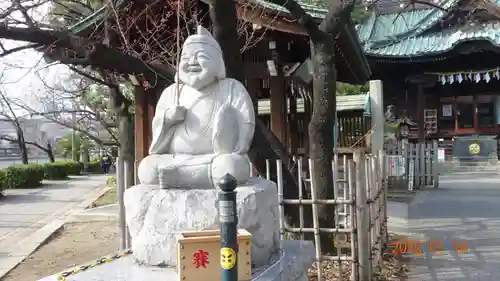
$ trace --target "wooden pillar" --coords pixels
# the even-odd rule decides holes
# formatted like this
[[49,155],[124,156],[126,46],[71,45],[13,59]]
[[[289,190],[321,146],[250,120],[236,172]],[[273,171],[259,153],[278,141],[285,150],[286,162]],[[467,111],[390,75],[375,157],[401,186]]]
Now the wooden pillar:
[[[157,103],[163,91],[163,89],[149,89],[151,90],[147,92],[148,102],[148,120],[149,128],[153,129],[152,128],[152,121],[154,117]],[[151,144],[152,140],[152,130],[148,136],[148,151],[149,149],[149,145]]]
[[135,160],[140,161],[147,155],[148,149],[148,141],[147,137],[150,133],[150,125],[147,123],[148,119],[148,104],[146,92],[142,87],[138,86],[134,87],[135,109],[134,123],[135,135]]
[[370,97],[371,123],[374,128],[371,138],[371,153],[378,153],[379,150],[383,149],[384,139],[385,131],[384,133],[385,121],[384,110],[383,89],[383,85],[381,80],[373,80],[369,82]]
[[145,90],[141,87],[137,86],[134,90],[135,102],[135,115],[134,119],[135,131],[135,157],[136,161],[140,161],[147,156],[152,137],[152,120],[154,116],[154,113],[157,100],[157,90],[153,89]]
[[258,113],[258,96],[257,96],[259,85],[259,80],[253,77],[248,73],[246,73],[246,87],[252,100],[252,101],[254,108],[256,117],[257,119]]
[[268,66],[270,64],[274,65],[275,74],[270,72],[269,82],[270,88],[270,108],[271,110],[270,115],[271,131],[275,134],[282,144],[286,146],[286,118],[287,112],[286,108],[287,104],[284,90],[283,75],[281,68],[279,55],[277,46],[279,45],[274,41],[270,41],[269,46],[271,54],[272,59],[272,63],[268,62]]
[[[303,124],[303,128],[304,132],[303,137],[303,147],[304,151],[303,152],[305,156],[309,156],[309,139],[308,128],[310,121],[312,113],[312,104],[310,100],[306,99],[304,99],[304,105]],[[310,89],[311,91],[311,98],[312,96],[312,89]]]
[[425,140],[425,121],[424,119],[425,101],[424,87],[423,83],[418,83],[417,86],[417,111],[418,127],[419,131],[418,136],[420,142],[424,142]]
[[[298,133],[297,126],[298,128],[297,107],[297,96],[299,95],[290,95],[289,100],[290,108],[288,116],[288,133],[290,141],[289,143],[290,147],[290,149],[289,153],[294,156],[298,155],[297,154],[298,144]],[[296,91],[295,85],[291,84],[290,88],[293,92]]]

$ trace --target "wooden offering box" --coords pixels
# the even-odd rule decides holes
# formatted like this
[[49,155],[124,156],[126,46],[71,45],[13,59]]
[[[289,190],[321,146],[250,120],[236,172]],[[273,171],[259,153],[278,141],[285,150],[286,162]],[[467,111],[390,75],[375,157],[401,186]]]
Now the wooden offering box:
[[[221,253],[220,242],[220,230],[208,230],[210,231],[188,232],[182,232],[177,237],[177,271],[180,281],[212,281],[221,280],[221,273],[222,265],[230,267],[234,260],[222,256],[229,253]],[[251,235],[247,230],[238,229],[238,245],[239,249],[237,267],[238,265],[238,281],[247,281],[252,279],[251,266]]]

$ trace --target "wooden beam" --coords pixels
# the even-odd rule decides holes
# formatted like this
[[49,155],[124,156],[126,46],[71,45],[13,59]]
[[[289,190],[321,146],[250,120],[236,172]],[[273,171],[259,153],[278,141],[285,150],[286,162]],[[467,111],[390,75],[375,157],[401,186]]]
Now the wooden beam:
[[[278,19],[276,15],[270,15],[265,9],[261,7],[257,4],[250,5],[246,4],[245,5],[237,4],[237,12],[238,18],[251,23],[273,30],[289,33],[303,35],[307,36],[305,29],[295,20],[290,18],[288,22]],[[284,17],[281,14],[280,17]]]

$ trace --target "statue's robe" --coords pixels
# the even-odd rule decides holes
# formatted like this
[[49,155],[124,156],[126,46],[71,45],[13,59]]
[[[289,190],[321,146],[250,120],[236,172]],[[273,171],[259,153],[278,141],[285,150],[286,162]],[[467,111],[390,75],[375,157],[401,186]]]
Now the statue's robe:
[[[168,87],[162,94],[158,102],[153,120],[153,133],[149,156],[144,159],[148,166],[158,173],[158,169],[171,168],[180,168],[185,170],[183,174],[193,175],[194,179],[199,176],[199,180],[193,179],[193,181],[204,181],[200,179],[205,177],[205,172],[211,179],[210,166],[216,157],[222,154],[236,154],[246,157],[253,136],[255,123],[255,115],[251,99],[243,85],[235,79],[223,79],[199,91],[189,86],[181,84],[174,84]],[[177,124],[165,117],[167,110],[173,109],[177,106],[182,106],[186,108],[186,113],[183,121]],[[145,180],[149,183],[158,183],[155,181]],[[141,178],[141,171],[139,171],[139,179],[143,182]]]

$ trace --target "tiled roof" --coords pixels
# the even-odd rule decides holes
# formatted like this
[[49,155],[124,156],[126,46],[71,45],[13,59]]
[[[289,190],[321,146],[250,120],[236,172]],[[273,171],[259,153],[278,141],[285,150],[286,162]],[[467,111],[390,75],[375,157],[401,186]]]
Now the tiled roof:
[[357,27],[358,34],[362,43],[365,54],[373,56],[386,57],[411,57],[437,54],[449,51],[459,44],[464,42],[478,40],[485,40],[490,42],[495,45],[500,45],[500,36],[499,23],[495,22],[484,25],[470,26],[470,25],[454,27],[430,33],[427,31],[450,13],[453,13],[460,4],[461,0],[441,0],[436,5],[444,9],[431,8],[414,10],[402,12],[379,15],[374,14],[363,24]]
[[[77,23],[69,27],[69,30],[72,32],[77,33],[81,32],[85,30],[91,26],[97,26],[103,23],[104,21],[108,16],[110,12],[106,5],[103,5],[103,6],[93,12]],[[115,4],[118,7],[124,4],[127,0],[117,0]]]
[[406,38],[395,43],[371,49],[369,45],[365,45],[364,49],[367,54],[375,56],[409,57],[438,54],[449,51],[459,44],[470,41],[482,40],[489,41],[492,45],[500,46],[500,22],[493,22],[488,24],[471,27],[467,26],[419,36]]
[[358,32],[361,42],[380,43],[391,41],[395,41],[399,39],[413,36],[417,36],[438,22],[441,18],[447,14],[444,10],[451,11],[459,4],[460,0],[441,0],[436,5],[443,8],[445,10],[434,8],[412,10],[379,15],[373,13],[369,20],[358,27]]

